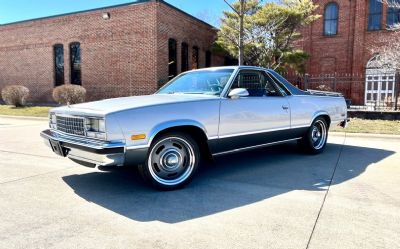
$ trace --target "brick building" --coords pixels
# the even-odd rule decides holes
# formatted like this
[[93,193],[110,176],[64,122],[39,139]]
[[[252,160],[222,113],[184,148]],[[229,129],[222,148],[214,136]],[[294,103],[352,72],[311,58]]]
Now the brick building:
[[[400,39],[394,32],[387,30],[387,27],[400,22],[400,10],[389,8],[381,3],[377,0],[315,0],[315,3],[319,6],[316,12],[322,16],[309,27],[302,31],[303,39],[298,45],[308,52],[311,56],[307,63],[307,72],[312,77],[316,75],[336,74],[341,76],[346,75],[350,75],[346,80],[352,88],[347,97],[352,99],[353,103],[360,105],[381,102],[394,98],[395,88],[395,72],[385,72],[373,67],[373,63],[370,61],[373,55],[369,49],[373,46],[379,46],[383,37],[395,40]],[[363,81],[356,84],[355,81]]]
[[216,36],[217,29],[176,8],[161,0],[139,0],[132,3],[25,21],[0,25],[0,89],[7,85],[16,84],[28,87],[31,93],[30,102],[51,102],[53,87],[64,84],[79,84],[86,88],[89,100],[131,95],[148,94],[153,92],[171,77],[183,71],[195,68],[224,65],[224,57],[211,52],[211,48]]

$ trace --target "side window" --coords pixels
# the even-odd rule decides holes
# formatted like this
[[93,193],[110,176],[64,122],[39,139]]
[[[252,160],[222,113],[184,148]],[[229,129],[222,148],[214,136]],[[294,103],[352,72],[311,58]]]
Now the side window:
[[240,88],[246,88],[249,93],[249,97],[275,96],[281,96],[281,94],[277,88],[273,80],[264,73],[260,71],[255,71],[248,70],[244,71],[241,71],[234,81],[232,85],[231,89]]

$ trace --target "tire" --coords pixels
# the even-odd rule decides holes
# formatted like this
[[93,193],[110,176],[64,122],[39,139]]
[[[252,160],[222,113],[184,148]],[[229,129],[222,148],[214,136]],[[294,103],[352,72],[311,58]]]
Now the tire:
[[324,151],[326,144],[328,136],[328,127],[327,123],[325,119],[321,117],[319,117],[315,119],[305,135],[304,136],[298,143],[301,149],[310,154],[318,154]]
[[187,185],[192,179],[199,167],[201,154],[199,147],[195,140],[187,134],[178,132],[174,132],[172,133],[164,134],[154,140],[149,150],[146,162],[139,166],[139,172],[144,180],[152,186],[158,189],[165,190],[172,190],[181,188]]

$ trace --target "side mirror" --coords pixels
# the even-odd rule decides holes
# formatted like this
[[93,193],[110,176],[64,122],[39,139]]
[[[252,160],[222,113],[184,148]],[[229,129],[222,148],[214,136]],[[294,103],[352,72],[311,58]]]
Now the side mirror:
[[233,89],[229,92],[228,96],[233,99],[237,99],[241,97],[245,97],[249,96],[249,91],[248,93],[247,89],[243,88],[234,88],[236,89]]

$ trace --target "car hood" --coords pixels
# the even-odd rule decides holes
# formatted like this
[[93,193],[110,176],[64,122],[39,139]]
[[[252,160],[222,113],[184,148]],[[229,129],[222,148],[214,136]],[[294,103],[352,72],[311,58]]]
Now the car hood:
[[91,114],[104,115],[125,110],[157,105],[177,103],[181,102],[196,101],[212,99],[217,99],[220,97],[216,96],[198,94],[154,94],[152,95],[136,96],[115,98],[98,101],[84,103],[67,106],[59,107],[52,110],[57,113],[82,114]]

